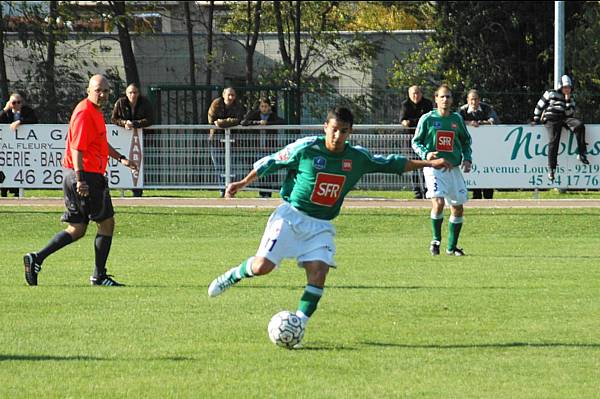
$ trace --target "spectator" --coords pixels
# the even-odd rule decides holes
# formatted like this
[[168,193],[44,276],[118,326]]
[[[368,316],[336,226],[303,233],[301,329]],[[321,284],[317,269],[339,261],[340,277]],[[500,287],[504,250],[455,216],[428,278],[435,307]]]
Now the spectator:
[[[146,97],[140,95],[139,87],[133,83],[126,88],[126,96],[118,99],[114,105],[111,118],[111,123],[125,128],[129,130],[136,128],[145,128],[153,124],[153,116],[152,105]],[[143,189],[132,189],[134,198],[143,196]]]
[[546,91],[536,105],[534,112],[533,124],[544,123],[550,138],[549,142],[548,155],[549,170],[548,177],[551,182],[554,182],[557,164],[557,158],[562,128],[566,127],[572,131],[576,136],[578,148],[578,154],[577,158],[584,164],[588,165],[585,137],[585,127],[582,121],[573,117],[575,110],[575,102],[572,97],[572,90],[573,86],[569,75],[563,75],[556,89]]
[[[493,107],[486,103],[481,101],[479,93],[476,89],[470,89],[467,95],[467,103],[460,107],[459,112],[467,126],[478,127],[481,125],[492,125],[500,123],[498,117]],[[491,187],[488,189],[475,189],[471,190],[473,194],[473,199],[492,199],[494,191]]]
[[[220,128],[226,128],[239,125],[244,115],[244,109],[237,99],[236,91],[232,87],[227,87],[222,91],[222,96],[212,101],[208,113],[208,123],[213,124]],[[225,191],[225,176],[223,143],[222,142],[223,132],[216,129],[211,129],[209,133],[209,139],[211,158],[220,183],[223,187],[220,191],[222,197],[224,197]]]
[[[401,103],[400,118],[400,123],[407,128],[411,128],[409,133],[413,134],[414,130],[412,128],[416,127],[419,119],[422,115],[432,110],[433,106],[431,101],[423,97],[422,91],[420,87],[415,85],[408,88],[408,98]],[[414,196],[415,199],[422,199],[424,198],[420,175],[420,170],[415,170],[411,174]]]
[[[253,125],[280,125],[285,123],[283,119],[279,117],[276,113],[272,111],[272,105],[267,97],[260,98],[258,108],[248,112],[240,124],[244,126]],[[254,149],[261,158],[273,152],[278,148],[277,135],[277,130],[260,130],[257,139],[253,141],[250,147]],[[267,177],[265,181],[267,188],[274,186],[277,175],[274,174]],[[267,198],[271,197],[271,192],[267,191],[260,191],[259,194],[262,198]],[[252,131],[251,134],[257,131]]]
[[[33,109],[25,104],[21,95],[17,93],[12,93],[4,108],[0,114],[0,124],[10,124],[10,129],[16,131],[19,126],[23,124],[35,124],[39,122]],[[8,192],[14,194],[14,196],[18,196],[19,192],[19,188],[6,188],[4,187],[0,189],[0,195],[3,197],[7,197]]]

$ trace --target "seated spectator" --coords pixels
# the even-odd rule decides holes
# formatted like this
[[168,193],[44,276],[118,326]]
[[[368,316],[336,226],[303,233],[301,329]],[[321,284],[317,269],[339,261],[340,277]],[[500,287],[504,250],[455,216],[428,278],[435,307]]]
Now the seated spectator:
[[[236,91],[232,87],[227,87],[222,91],[222,96],[212,101],[208,113],[208,123],[221,128],[225,128],[239,125],[244,115],[244,109],[237,99]],[[222,141],[223,137],[223,131],[212,128],[209,132],[209,139],[211,158],[217,175],[218,181],[222,186],[221,193],[221,197],[224,197],[225,191],[225,165],[223,145]],[[237,164],[236,160],[232,160],[232,164]]]
[[[255,125],[280,125],[285,123],[283,119],[279,117],[276,113],[272,111],[272,107],[268,98],[262,97],[259,101],[259,105],[257,109],[249,111],[241,122],[242,126]],[[258,132],[258,140],[253,140],[250,146],[256,154],[255,158],[251,162],[258,160],[260,157],[268,155],[276,151],[279,147],[277,140],[277,130],[260,130],[247,133],[253,133]],[[266,178],[265,182],[267,187],[276,185],[267,183],[276,183],[276,174],[272,174]],[[271,197],[271,192],[265,191],[258,192],[262,198],[267,198]]]
[[[123,127],[128,130],[136,128],[145,128],[153,124],[153,116],[152,105],[146,97],[140,95],[139,89],[137,85],[132,83],[126,89],[126,96],[118,99],[115,104],[112,112],[111,123]],[[143,189],[132,189],[134,198],[143,196]]]
[[[474,127],[478,127],[481,125],[492,125],[500,123],[498,117],[492,106],[481,101],[480,96],[477,90],[471,88],[467,95],[467,103],[460,107],[459,112],[465,122],[465,124]],[[494,191],[493,189],[473,189],[473,199],[492,199]]]
[[[431,101],[423,97],[422,91],[420,87],[415,85],[408,88],[408,98],[401,103],[400,116],[400,122],[404,127],[411,128],[415,128],[417,125],[420,117],[433,109],[433,105]],[[416,170],[411,173],[414,196],[415,199],[423,199],[424,195],[421,183],[420,175],[420,171]],[[415,132],[411,129],[410,134]],[[410,149],[410,144],[407,145]]]
[[[5,106],[0,114],[0,124],[10,124],[10,129],[15,131],[23,124],[35,124],[39,122],[33,109],[25,104],[22,96],[17,93],[12,93]],[[14,196],[18,196],[19,192],[19,188],[0,188],[0,195],[3,197],[7,197],[8,192],[14,194]]]

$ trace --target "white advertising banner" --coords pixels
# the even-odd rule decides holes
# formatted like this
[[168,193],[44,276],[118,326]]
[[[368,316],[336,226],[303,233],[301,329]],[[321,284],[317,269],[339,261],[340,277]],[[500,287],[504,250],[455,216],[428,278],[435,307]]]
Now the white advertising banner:
[[[61,188],[64,170],[61,163],[63,158],[68,125],[63,124],[47,125],[24,125],[15,131],[11,130],[9,125],[0,125],[0,186],[10,188]],[[116,125],[107,125],[107,134],[109,143],[120,153],[137,162],[140,168],[139,172],[133,172],[116,160],[110,158],[106,174],[111,188],[131,189],[143,187],[143,155],[142,129],[127,130]]]
[[600,187],[600,125],[586,125],[587,152],[590,165],[585,165],[577,160],[577,142],[574,134],[563,129],[558,155],[558,163],[556,179],[553,184],[548,178],[548,142],[549,136],[544,125],[499,125],[495,126],[467,127],[473,139],[473,172],[464,175],[468,188],[521,188],[525,189],[560,188],[595,189]]

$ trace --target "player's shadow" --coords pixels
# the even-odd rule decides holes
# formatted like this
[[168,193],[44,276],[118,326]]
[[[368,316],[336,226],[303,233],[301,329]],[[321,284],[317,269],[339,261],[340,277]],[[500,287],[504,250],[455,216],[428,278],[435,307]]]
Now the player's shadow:
[[471,349],[478,348],[482,349],[489,348],[494,348],[498,349],[507,348],[518,348],[522,347],[527,348],[582,348],[600,349],[600,344],[596,343],[569,343],[551,342],[545,343],[523,342],[490,343],[468,344],[413,344],[391,343],[383,342],[363,341],[362,344],[370,346],[388,348],[419,349]]
[[331,343],[321,342],[317,342],[311,341],[311,342],[296,350],[305,351],[352,351],[359,350],[355,347]]
[[180,356],[170,356],[147,358],[125,358],[103,357],[80,355],[66,355],[62,356],[58,355],[29,355],[7,354],[0,354],[0,362],[5,361],[129,361],[133,360],[142,361],[190,361],[198,359]]

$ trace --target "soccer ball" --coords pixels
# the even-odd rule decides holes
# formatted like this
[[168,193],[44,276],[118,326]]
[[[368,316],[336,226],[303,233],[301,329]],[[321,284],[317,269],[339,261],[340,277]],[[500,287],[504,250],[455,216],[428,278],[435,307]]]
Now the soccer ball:
[[278,346],[283,347],[291,350],[296,344],[300,343],[304,335],[304,327],[300,318],[293,313],[286,311],[281,311],[273,316],[270,321],[268,327],[268,334],[271,341]]

